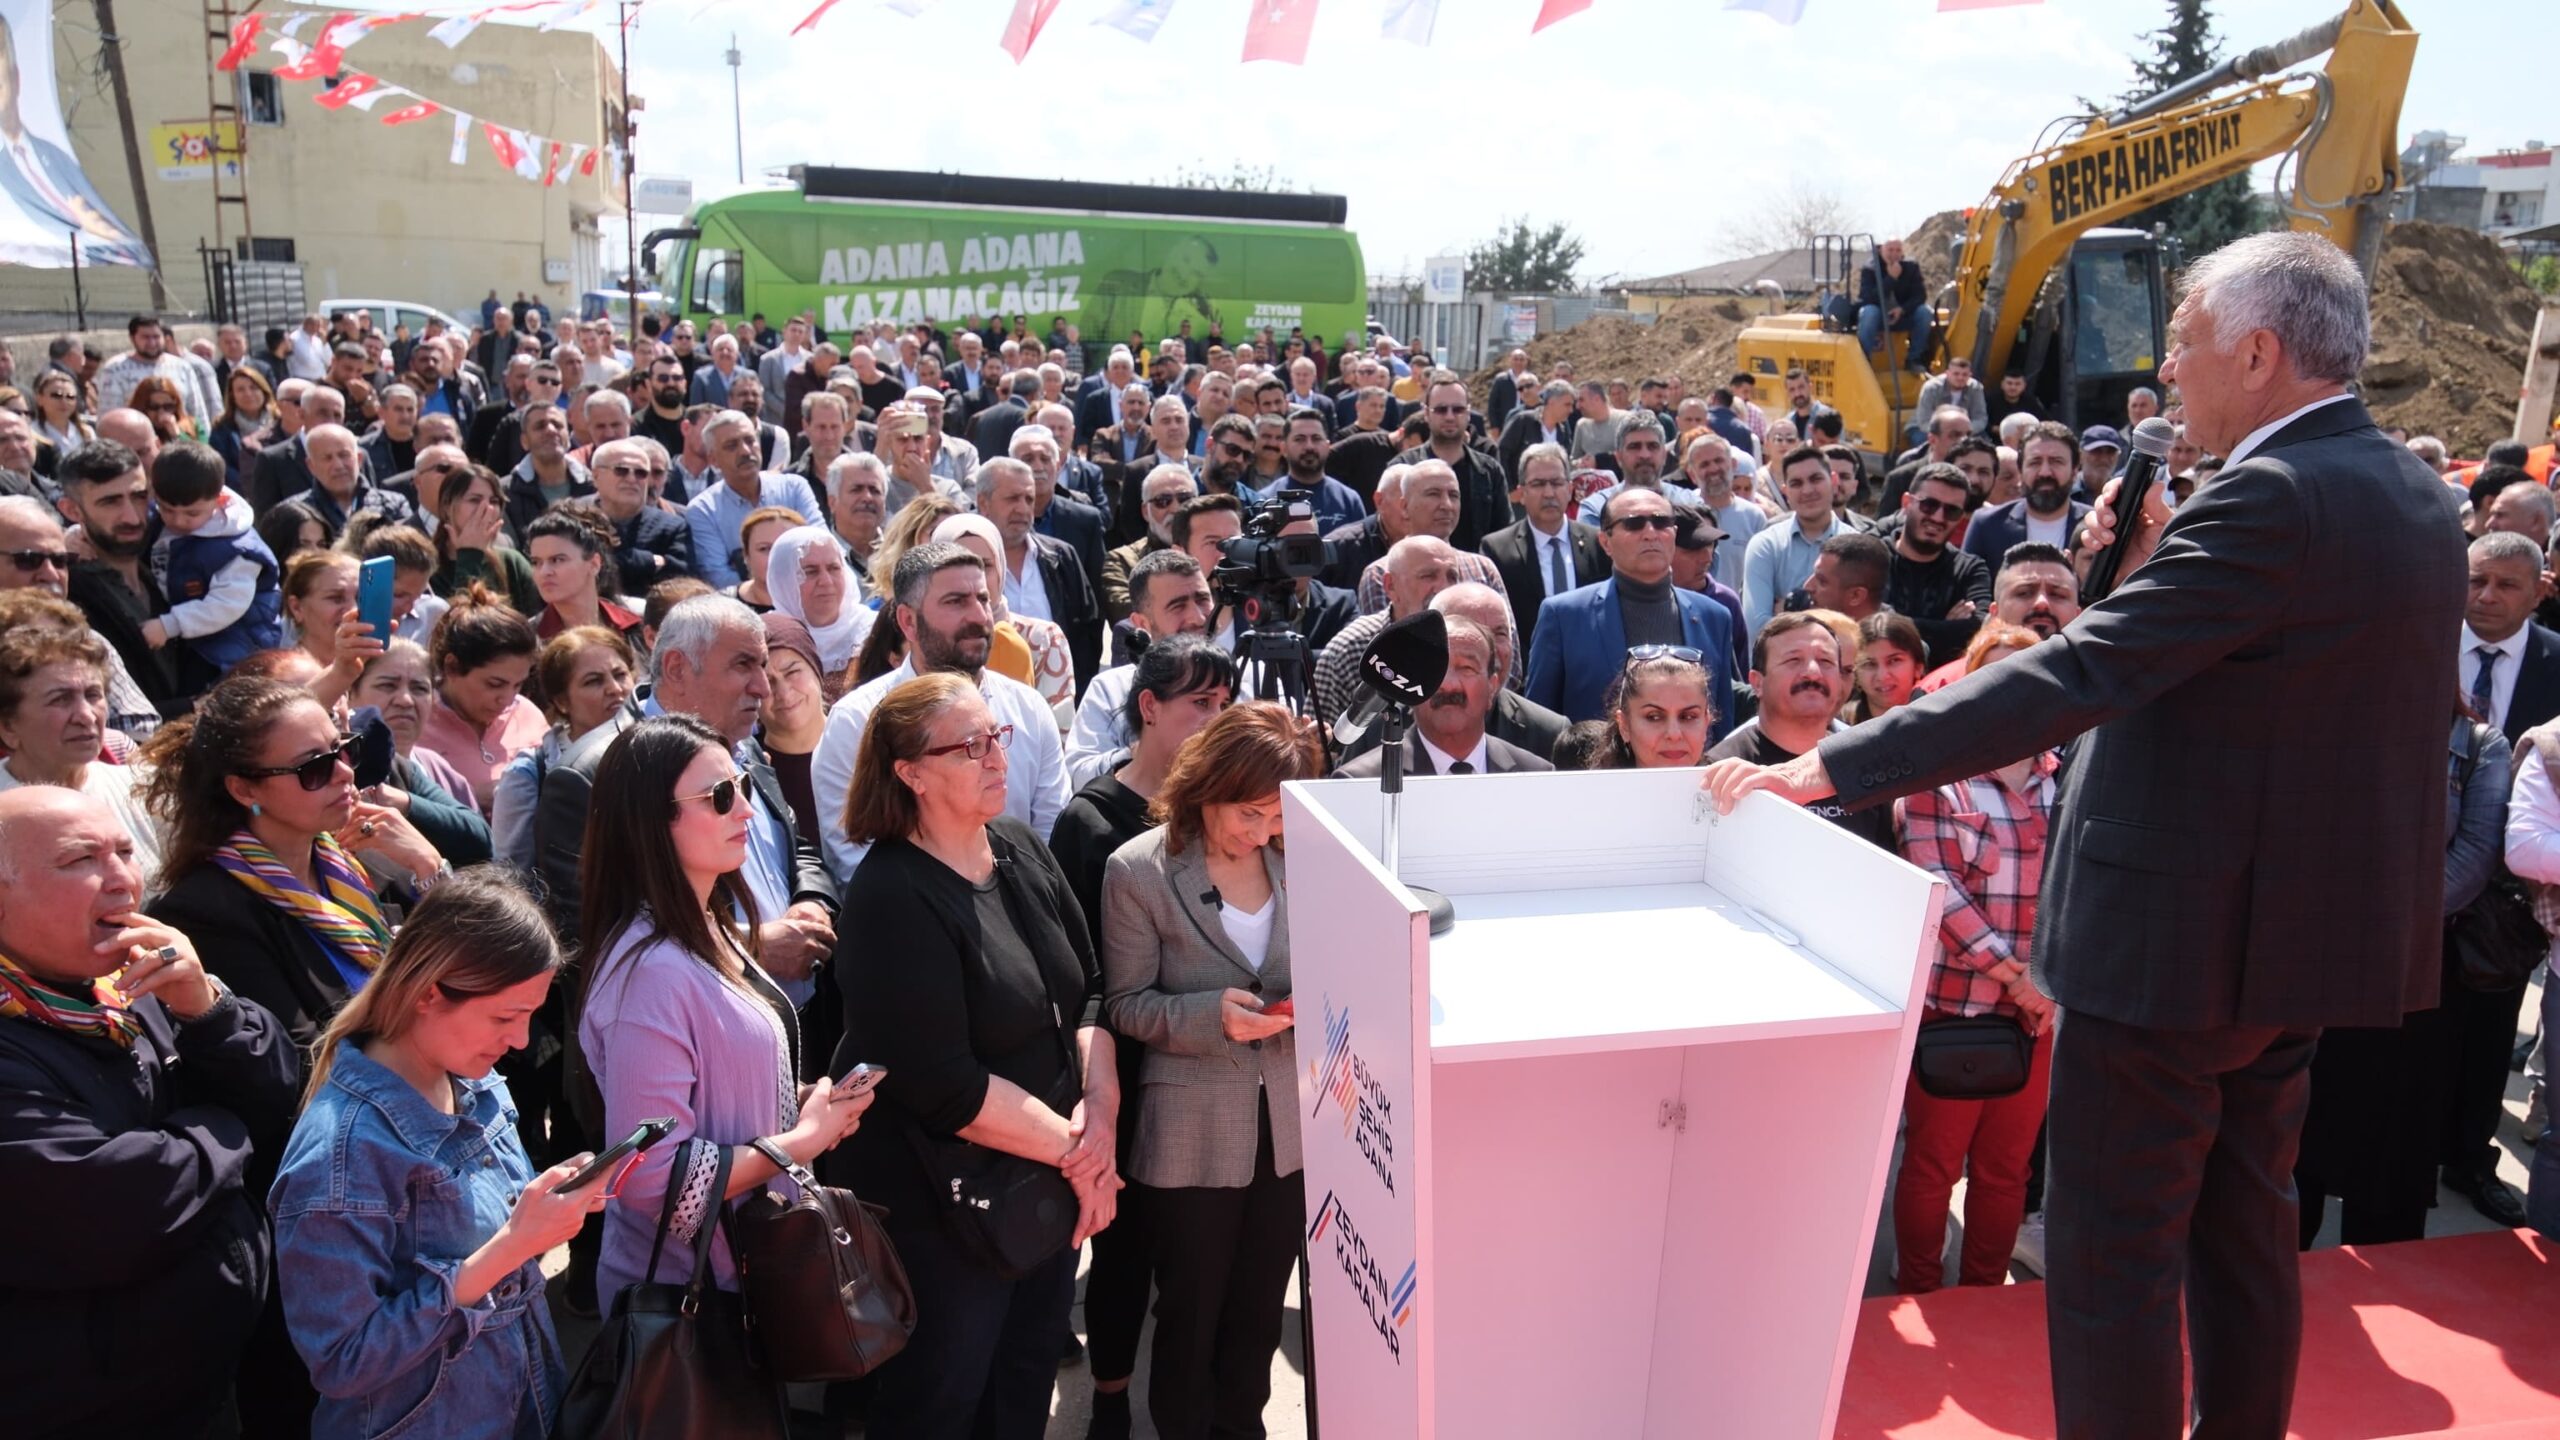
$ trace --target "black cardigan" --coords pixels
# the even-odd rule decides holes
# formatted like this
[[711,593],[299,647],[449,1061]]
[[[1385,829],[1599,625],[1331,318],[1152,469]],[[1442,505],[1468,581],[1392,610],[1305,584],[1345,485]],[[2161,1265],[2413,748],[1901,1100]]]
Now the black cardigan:
[[863,1197],[908,1217],[928,1217],[926,1177],[908,1141],[914,1133],[948,1138],[974,1120],[996,1075],[1066,1112],[1082,1085],[1073,1059],[1076,1030],[1100,1025],[1101,982],[1083,913],[1056,861],[1022,822],[1001,817],[987,827],[999,878],[1024,942],[1041,967],[1039,977],[991,972],[981,945],[972,886],[955,871],[903,839],[874,845],[845,891],[834,964],[844,999],[845,1030],[832,1073],[863,1060],[888,1069],[868,1121],[840,1151],[837,1168]]
[[[28,1437],[200,1434],[210,1424],[232,1387],[244,1340],[258,1316],[272,1269],[262,1187],[292,1123],[301,1065],[270,1015],[234,998],[182,1027],[152,998],[133,1007],[144,1029],[131,1050],[20,1018],[0,1019],[0,1230],[13,1238],[0,1265],[0,1378],[10,1391],[10,1434]],[[149,1357],[142,1375],[128,1369],[138,1355]]]
[[178,877],[149,908],[149,915],[188,936],[206,968],[243,997],[256,1001],[280,1023],[297,1053],[297,1074],[329,1022],[353,994],[311,932],[209,861]]
[[1077,790],[1053,825],[1049,846],[1082,910],[1096,954],[1101,949],[1101,900],[1106,863],[1117,849],[1152,827],[1148,815],[1149,803],[1107,771]]

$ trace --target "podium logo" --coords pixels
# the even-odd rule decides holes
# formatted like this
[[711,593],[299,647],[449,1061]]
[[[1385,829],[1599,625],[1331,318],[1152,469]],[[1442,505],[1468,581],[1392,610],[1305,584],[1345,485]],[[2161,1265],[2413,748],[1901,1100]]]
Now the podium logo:
[[1374,1257],[1336,1194],[1328,1192],[1307,1235],[1310,1253],[1330,1229],[1334,1256],[1392,1358],[1400,1365],[1403,1333],[1414,1316],[1418,1287],[1418,1260],[1409,1262],[1390,1286],[1385,1269]]
[[1328,1100],[1340,1110],[1343,1135],[1353,1140],[1390,1195],[1396,1193],[1392,1104],[1385,1088],[1350,1045],[1350,1007],[1335,1010],[1328,995],[1324,997],[1324,1029],[1319,1058],[1309,1064],[1309,1079],[1318,1094],[1309,1119],[1319,1118]]

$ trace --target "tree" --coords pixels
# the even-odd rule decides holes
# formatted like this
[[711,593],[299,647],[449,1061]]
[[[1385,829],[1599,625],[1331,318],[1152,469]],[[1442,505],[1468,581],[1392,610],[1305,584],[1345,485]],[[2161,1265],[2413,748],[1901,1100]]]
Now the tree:
[[1264,193],[1310,193],[1308,186],[1287,176],[1271,165],[1249,165],[1235,160],[1222,170],[1198,163],[1185,162],[1170,177],[1157,179],[1147,183],[1181,188]]
[[1514,217],[1492,238],[1472,246],[1467,253],[1465,288],[1472,293],[1567,293],[1578,288],[1574,272],[1585,256],[1585,243],[1560,222],[1535,230],[1526,217]]
[[1713,243],[1718,259],[1737,259],[1806,247],[1817,235],[1858,233],[1868,229],[1838,192],[1808,187],[1798,180],[1782,192],[1768,191],[1754,209],[1729,219],[1718,228]]
[[[2159,224],[2183,241],[2187,255],[2201,256],[2238,237],[2268,228],[2269,208],[2255,193],[2250,173],[2245,171],[2184,193],[2125,218],[2123,225],[2144,230]],[[2168,24],[2141,37],[2150,44],[2150,56],[2133,60],[2136,87],[2121,98],[2120,104],[2134,103],[2208,70],[2219,61],[2220,46],[2213,33],[2213,17],[2206,0],[2167,0]]]

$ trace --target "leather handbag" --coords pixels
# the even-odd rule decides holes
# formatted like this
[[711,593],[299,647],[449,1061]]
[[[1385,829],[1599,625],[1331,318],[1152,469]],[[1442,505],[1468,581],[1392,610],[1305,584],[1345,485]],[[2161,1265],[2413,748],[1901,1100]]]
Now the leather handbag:
[[779,1379],[791,1383],[859,1379],[905,1347],[917,1321],[913,1291],[899,1257],[874,1212],[847,1189],[826,1186],[771,1139],[757,1139],[752,1145],[798,1186],[796,1198],[767,1186],[738,1203],[729,1225],[747,1304],[747,1317],[766,1360]]
[[1928,1020],[1921,1025],[1915,1039],[1912,1064],[1915,1078],[1924,1092],[1936,1098],[1954,1100],[1989,1100],[2016,1094],[2026,1087],[2032,1068],[2034,1037],[2009,1017],[1993,1014]]
[[[705,1202],[706,1212],[692,1241],[693,1271],[684,1283],[659,1283],[658,1262],[684,1190],[680,1179],[668,1187],[646,1278],[623,1289],[563,1394],[552,1440],[788,1440],[782,1382],[754,1354],[742,1298],[712,1285],[711,1241],[725,1207],[721,1202],[730,1172],[729,1151],[722,1147]],[[674,1176],[686,1175],[680,1153]]]
[[2508,995],[2522,988],[2551,948],[2551,941],[2536,918],[2532,902],[2513,878],[2501,873],[2471,903],[2445,921],[2448,978],[2474,994]]

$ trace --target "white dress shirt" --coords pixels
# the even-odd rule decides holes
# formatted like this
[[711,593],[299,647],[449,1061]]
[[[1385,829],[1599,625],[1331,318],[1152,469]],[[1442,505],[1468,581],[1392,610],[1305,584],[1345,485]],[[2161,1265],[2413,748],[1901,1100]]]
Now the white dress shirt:
[[2344,391],[2309,403],[2250,432],[2224,460],[2224,469],[2237,465],[2284,428],[2303,416],[2319,408],[2353,398]]
[[1037,546],[1026,542],[1018,571],[1010,564],[1003,566],[1003,588],[1007,608],[1014,615],[1054,621],[1041,567],[1037,560]]
[[2485,646],[2498,656],[2491,676],[2492,688],[2490,709],[2483,717],[2493,729],[2504,731],[2530,634],[2531,625],[2529,621],[2504,640],[2493,644],[2480,639],[2467,623],[2463,626],[2456,681],[2458,689],[2466,696],[2471,694],[2481,657],[2479,651]]
[[[1006,814],[1026,823],[1044,842],[1069,796],[1058,725],[1049,703],[1033,688],[991,671],[980,672],[979,687],[996,723],[1014,727],[1008,755]],[[812,764],[812,785],[825,826],[823,839],[828,868],[841,881],[850,879],[870,847],[849,842],[842,821],[863,730],[870,713],[891,689],[916,675],[911,657],[894,670],[846,693],[830,710]]]
[[[1553,535],[1540,530],[1532,519],[1528,525],[1528,534],[1532,541],[1533,555],[1545,596],[1552,597],[1578,587],[1568,522]],[[1557,562],[1559,551],[1561,556],[1560,571]]]
[[1417,730],[1415,735],[1433,766],[1433,773],[1440,775],[1451,775],[1453,765],[1462,760],[1470,766],[1471,774],[1489,774],[1489,748],[1484,733],[1480,732],[1471,752],[1463,756],[1453,755],[1442,750]]

